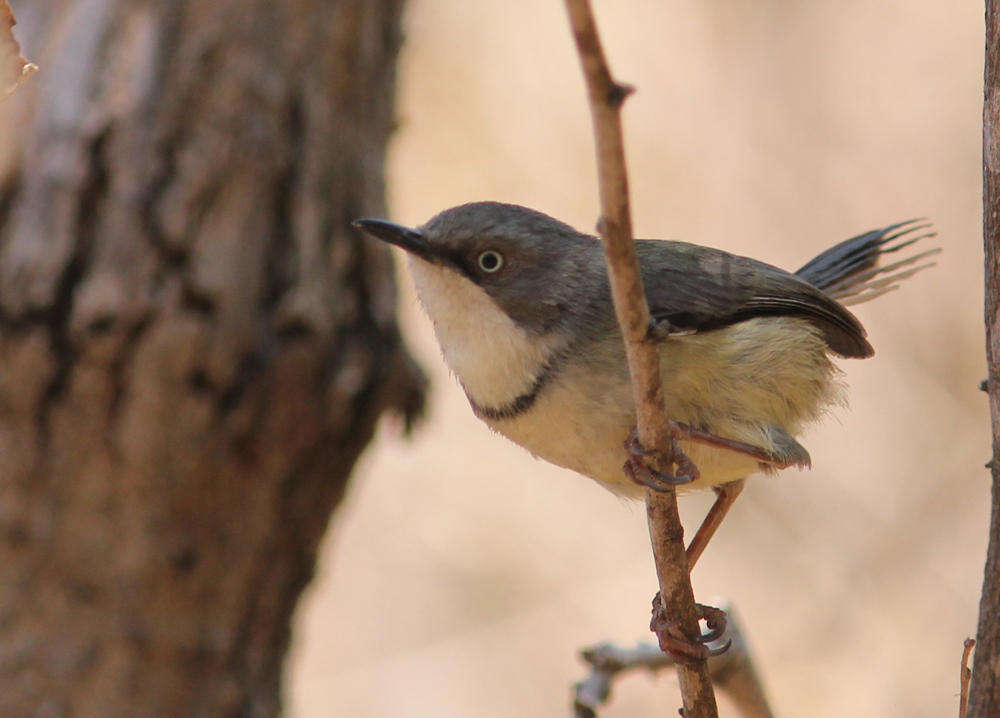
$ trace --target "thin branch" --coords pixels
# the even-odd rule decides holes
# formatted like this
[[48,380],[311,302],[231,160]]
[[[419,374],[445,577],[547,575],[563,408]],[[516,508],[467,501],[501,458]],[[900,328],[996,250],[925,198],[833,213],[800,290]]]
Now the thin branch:
[[[582,658],[592,667],[587,677],[575,685],[574,718],[596,718],[598,708],[607,703],[610,698],[613,681],[621,674],[638,670],[656,671],[675,666],[673,659],[654,644],[642,643],[631,649],[623,649],[610,644],[603,644],[581,651]],[[745,718],[774,718],[736,615],[729,606],[723,606],[730,614],[726,634],[713,645],[723,645],[727,640],[732,643],[725,654],[708,658],[708,669],[713,683],[727,694]]]
[[10,8],[6,0],[0,0],[0,100],[4,99],[37,70],[37,66],[29,62],[22,56],[20,47],[12,32],[15,22]]
[[987,354],[989,399],[992,430],[992,459],[990,463],[992,484],[991,512],[988,545],[980,605],[976,640],[977,644],[969,700],[969,718],[989,718],[1000,714],[1000,676],[995,668],[1000,660],[1000,461],[996,461],[1000,453],[1000,0],[986,0],[985,30],[986,34],[983,122],[983,198],[986,350]]
[[583,649],[580,656],[590,665],[590,671],[584,679],[574,685],[574,693],[573,714],[574,718],[596,718],[598,708],[606,704],[610,698],[613,681],[619,674],[643,669],[653,672],[674,666],[674,660],[660,649],[658,645],[650,643],[640,643],[635,648],[627,649],[606,643]]
[[[598,227],[603,240],[617,319],[623,333],[636,406],[638,437],[643,446],[659,449],[665,464],[672,464],[674,443],[663,399],[658,351],[647,339],[650,317],[633,242],[620,114],[621,104],[633,89],[614,80],[608,67],[588,0],[565,0],[570,22],[588,89],[596,146],[601,208]],[[690,641],[698,640],[700,632],[683,541],[683,534],[674,491],[655,492],[647,489],[646,502],[652,547],[664,610]],[[695,660],[678,668],[686,718],[710,718],[718,715],[706,660]],[[660,468],[669,472],[670,465]]]
[[963,650],[960,669],[960,693],[959,718],[966,718],[968,706],[969,693],[969,689],[972,676],[972,672],[969,666],[969,660],[973,649],[976,644],[975,640],[971,638],[966,638],[963,645]]

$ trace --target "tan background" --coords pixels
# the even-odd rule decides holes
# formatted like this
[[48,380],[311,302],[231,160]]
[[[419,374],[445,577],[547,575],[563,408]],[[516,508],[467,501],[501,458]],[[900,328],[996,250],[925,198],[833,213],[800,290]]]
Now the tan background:
[[[926,214],[935,219],[946,251],[937,268],[911,281],[903,290],[857,309],[878,351],[874,361],[844,363],[853,406],[804,436],[816,468],[753,481],[694,574],[695,593],[704,600],[723,595],[736,602],[780,716],[954,716],[962,638],[974,631],[988,508],[986,401],[976,386],[983,377],[979,151],[983,12],[979,3],[674,0],[667,2],[598,2],[598,17],[616,75],[638,87],[625,112],[636,231],[641,236],[680,238],[751,255],[793,269],[836,240],[893,221]],[[644,638],[654,580],[642,507],[623,503],[584,479],[538,462],[478,424],[441,362],[429,328],[407,287],[401,300],[409,339],[435,380],[429,419],[410,442],[386,425],[358,469],[351,494],[335,518],[318,576],[300,612],[286,694],[291,716],[554,716],[566,714],[569,685],[581,675],[576,648],[605,638],[625,643]],[[393,219],[417,225],[441,209],[473,199],[498,199],[533,206],[586,230],[594,226],[596,198],[590,127],[580,74],[560,2],[415,0],[409,6],[400,80],[400,130],[394,142],[390,175]],[[642,674],[621,683],[606,716],[672,715],[679,702],[672,673],[655,681]],[[691,528],[712,496],[682,498],[682,513]]]

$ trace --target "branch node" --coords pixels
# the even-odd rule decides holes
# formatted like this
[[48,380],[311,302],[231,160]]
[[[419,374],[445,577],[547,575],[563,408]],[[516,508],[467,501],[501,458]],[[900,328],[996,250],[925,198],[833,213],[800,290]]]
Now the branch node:
[[609,88],[606,99],[609,106],[616,110],[620,109],[627,97],[634,93],[636,90],[635,86],[626,83],[612,82]]

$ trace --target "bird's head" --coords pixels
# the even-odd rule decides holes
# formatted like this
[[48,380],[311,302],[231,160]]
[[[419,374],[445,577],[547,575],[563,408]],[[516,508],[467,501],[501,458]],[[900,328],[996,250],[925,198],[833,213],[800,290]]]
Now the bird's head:
[[415,230],[380,219],[358,219],[353,224],[368,234],[404,249],[411,258],[411,269],[421,298],[433,321],[458,311],[477,311],[476,295],[483,295],[523,330],[541,335],[553,329],[567,313],[572,313],[595,283],[600,284],[603,265],[598,241],[542,213],[519,206],[492,202],[477,202],[445,210]]

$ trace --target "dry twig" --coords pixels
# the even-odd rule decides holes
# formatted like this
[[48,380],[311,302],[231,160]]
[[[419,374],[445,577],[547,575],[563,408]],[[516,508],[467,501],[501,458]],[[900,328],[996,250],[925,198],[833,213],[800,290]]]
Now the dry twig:
[[[567,11],[587,85],[595,137],[601,204],[601,216],[598,227],[603,240],[617,319],[622,329],[636,404],[638,436],[643,446],[659,449],[667,472],[674,459],[674,443],[663,399],[657,349],[647,339],[650,317],[633,242],[620,115],[621,104],[633,88],[615,82],[608,68],[588,0],[566,0]],[[658,492],[647,490],[646,500],[652,547],[664,610],[689,640],[696,641],[700,634],[675,494],[672,490]],[[709,718],[717,715],[716,703],[705,658],[678,666],[685,718]]]
[[0,0],[0,100],[5,98],[38,69],[36,65],[27,61],[21,54],[20,46],[14,37],[12,32],[15,22],[10,8],[6,0]]
[[972,676],[972,672],[969,666],[969,660],[976,641],[971,638],[966,638],[963,645],[963,650],[960,671],[960,693],[959,718],[966,718],[968,706],[969,688]]
[[[581,655],[591,668],[587,677],[575,685],[574,718],[596,718],[598,708],[609,700],[613,681],[619,674],[643,669],[653,672],[676,665],[673,659],[653,644],[643,643],[631,649],[623,649],[610,644],[603,644],[582,650]],[[774,718],[737,618],[729,606],[723,606],[730,614],[726,634],[717,641],[718,646],[731,640],[730,649],[724,654],[708,658],[708,669],[713,683],[726,693],[745,718]]]

